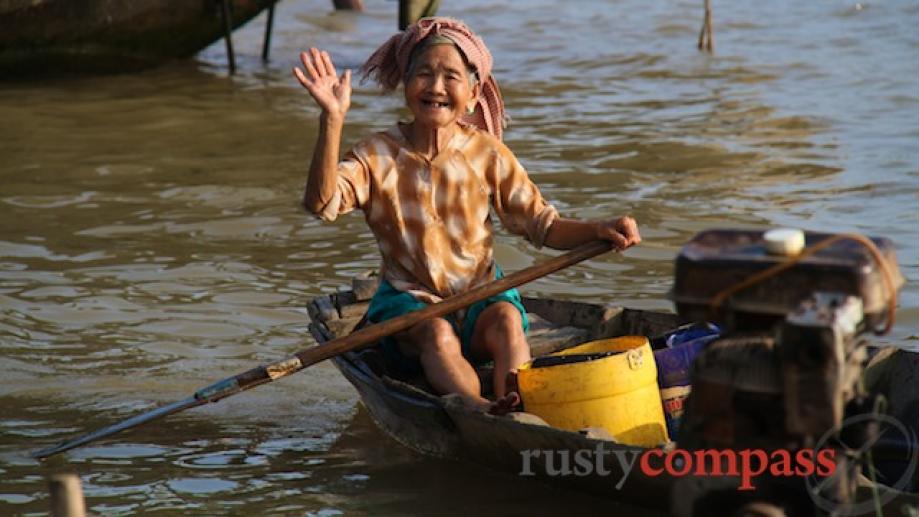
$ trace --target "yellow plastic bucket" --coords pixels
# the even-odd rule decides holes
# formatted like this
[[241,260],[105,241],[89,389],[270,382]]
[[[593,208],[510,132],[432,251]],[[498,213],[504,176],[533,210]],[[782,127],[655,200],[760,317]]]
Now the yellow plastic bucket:
[[525,410],[542,418],[552,426],[570,430],[577,430],[589,427],[603,427],[620,443],[652,448],[668,441],[653,352],[647,339],[642,336],[625,336],[617,338],[589,342],[527,363],[519,369],[518,383]]

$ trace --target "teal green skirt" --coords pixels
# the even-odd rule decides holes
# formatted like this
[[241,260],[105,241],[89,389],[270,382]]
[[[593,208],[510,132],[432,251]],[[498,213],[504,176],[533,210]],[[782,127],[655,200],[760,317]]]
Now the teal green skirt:
[[[478,317],[485,308],[497,302],[509,302],[517,308],[521,315],[523,330],[527,332],[529,325],[527,314],[518,291],[513,288],[469,306],[461,326],[454,315],[448,315],[445,319],[449,321],[460,338],[463,356],[473,364],[475,364],[471,351],[471,342]],[[369,322],[378,323],[427,307],[427,303],[418,300],[408,293],[396,290],[392,285],[384,280],[380,284],[370,303],[367,315]],[[380,343],[388,364],[404,375],[415,375],[423,372],[418,358],[408,357],[401,353],[397,341],[392,337],[386,337]],[[500,267],[496,265],[496,280],[504,277]]]

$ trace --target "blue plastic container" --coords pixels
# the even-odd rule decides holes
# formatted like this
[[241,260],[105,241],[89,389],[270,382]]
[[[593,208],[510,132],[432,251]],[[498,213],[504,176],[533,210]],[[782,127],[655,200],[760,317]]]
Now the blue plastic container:
[[717,325],[710,323],[698,323],[682,326],[651,341],[658,370],[658,381],[661,388],[690,384],[691,367],[695,356],[711,342],[720,336],[721,330]]
[[658,381],[664,409],[666,423],[671,440],[677,440],[679,423],[683,411],[683,405],[691,390],[691,368],[696,355],[720,336],[721,330],[717,325],[710,323],[697,323],[680,327],[652,340],[656,365],[658,369]]

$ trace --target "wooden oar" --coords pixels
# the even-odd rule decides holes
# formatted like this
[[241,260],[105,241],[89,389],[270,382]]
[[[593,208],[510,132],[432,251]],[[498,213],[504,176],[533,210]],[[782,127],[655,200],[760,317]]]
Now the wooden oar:
[[278,379],[335,356],[371,345],[386,337],[407,329],[424,320],[447,315],[484,299],[578,263],[613,249],[613,244],[605,241],[594,241],[542,263],[514,273],[488,284],[431,305],[421,310],[366,327],[351,334],[298,352],[286,359],[271,364],[260,366],[220,381],[199,390],[190,397],[133,417],[111,426],[88,433],[55,446],[33,452],[32,457],[43,458],[72,449],[136,426],[186,409],[217,401],[235,394]]

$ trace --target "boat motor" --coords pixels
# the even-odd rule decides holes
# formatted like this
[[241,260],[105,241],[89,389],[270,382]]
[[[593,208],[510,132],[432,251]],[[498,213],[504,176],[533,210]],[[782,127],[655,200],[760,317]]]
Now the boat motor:
[[705,348],[696,358],[692,374],[692,389],[681,424],[678,447],[693,450],[735,450],[749,449],[795,451],[820,448],[836,448],[834,475],[815,492],[799,477],[764,474],[756,479],[756,490],[739,496],[735,488],[724,491],[723,480],[697,480],[676,489],[693,493],[682,495],[696,501],[696,514],[703,515],[706,503],[723,506],[725,494],[731,495],[731,505],[769,499],[790,514],[814,515],[816,496],[837,505],[853,499],[858,469],[849,465],[854,452],[871,438],[869,426],[860,426],[860,436],[841,435],[847,415],[872,411],[877,402],[860,388],[859,380],[868,357],[867,333],[891,325],[896,293],[903,283],[891,242],[887,239],[822,233],[786,232],[778,246],[769,232],[742,230],[711,230],[700,233],[684,246],[676,261],[675,284],[672,296],[680,318],[686,321],[713,321],[723,328],[722,337]]

